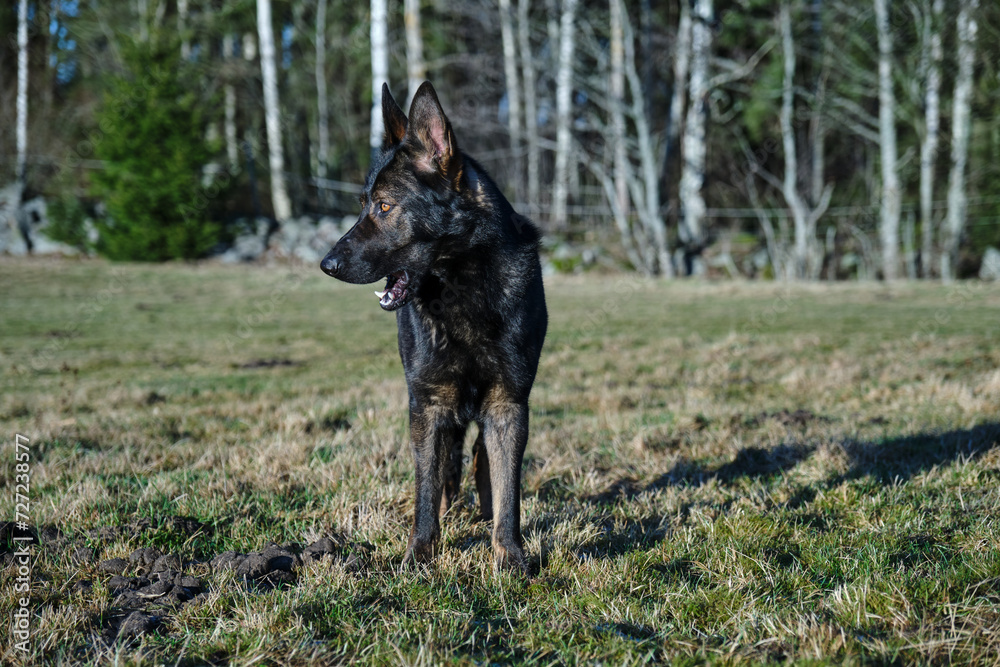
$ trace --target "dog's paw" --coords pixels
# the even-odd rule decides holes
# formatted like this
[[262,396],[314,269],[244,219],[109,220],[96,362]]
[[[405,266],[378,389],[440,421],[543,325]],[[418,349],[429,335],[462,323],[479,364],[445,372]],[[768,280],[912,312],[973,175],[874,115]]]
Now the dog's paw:
[[419,565],[426,564],[433,560],[437,552],[437,541],[425,542],[421,542],[411,539],[410,543],[405,551],[400,569],[407,569]]
[[494,567],[495,571],[509,571],[527,577],[531,576],[531,569],[530,564],[523,550],[520,546],[512,545],[506,546],[498,544],[494,544],[494,552],[495,556]]

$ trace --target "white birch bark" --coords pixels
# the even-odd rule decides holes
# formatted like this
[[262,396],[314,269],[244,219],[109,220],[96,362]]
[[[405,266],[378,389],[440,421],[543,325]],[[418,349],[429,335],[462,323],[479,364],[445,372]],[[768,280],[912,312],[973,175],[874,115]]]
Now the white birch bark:
[[388,81],[387,4],[387,0],[371,0],[370,50],[371,54],[372,84],[372,105],[370,117],[370,146],[373,157],[380,149],[383,141],[384,128],[381,107],[381,86]]
[[517,62],[517,49],[510,0],[500,0],[499,5],[503,56],[508,105],[508,128],[511,150],[514,176],[513,181],[513,189],[515,200],[521,196],[522,190],[520,183],[522,179],[520,166],[522,141],[521,120],[522,113],[520,97],[521,90],[519,80]]
[[680,180],[681,238],[687,249],[688,256],[693,258],[688,270],[691,275],[703,272],[703,266],[699,256],[704,242],[703,227],[707,207],[702,192],[707,154],[706,131],[707,99],[709,91],[709,62],[712,44],[712,34],[710,24],[713,14],[712,0],[695,0],[692,19],[692,54],[690,71],[688,105],[682,141],[682,166]]
[[780,9],[780,24],[783,52],[783,72],[782,101],[780,113],[780,124],[785,167],[782,191],[793,218],[794,228],[794,276],[799,279],[805,278],[810,242],[806,226],[805,205],[799,194],[797,186],[798,169],[796,140],[792,123],[794,110],[794,77],[796,61],[788,2],[782,2]]
[[426,77],[426,67],[423,54],[423,43],[420,16],[420,0],[404,0],[404,20],[406,39],[406,49],[408,89],[406,107],[408,108],[414,94]]
[[664,174],[669,173],[671,155],[677,145],[684,119],[688,81],[688,75],[691,57],[691,44],[692,22],[689,2],[682,0],[680,4],[680,12],[673,64],[673,84],[666,135],[666,143],[664,155]]
[[18,191],[17,206],[21,206],[26,186],[27,152],[28,94],[28,0],[21,0],[18,7],[18,20],[17,43],[18,50],[17,67],[16,126],[16,176]]
[[[810,121],[810,151],[811,163],[809,173],[809,201],[812,206],[817,206],[822,198],[825,187],[825,145],[826,131],[824,108],[826,101],[826,90],[829,65],[828,43],[825,37],[822,21],[822,0],[813,0],[810,10],[819,53],[818,57],[820,68],[815,84],[813,111]],[[818,272],[815,277],[819,277]]]
[[518,34],[521,56],[522,76],[524,95],[524,124],[527,141],[527,196],[530,216],[537,216],[540,192],[540,149],[538,143],[535,63],[530,38],[530,23],[529,16],[530,0],[520,0],[518,4]]
[[618,0],[610,0],[610,15],[609,38],[610,65],[609,88],[613,151],[613,177],[616,203],[623,216],[627,219],[629,213],[628,196],[629,165],[627,161],[626,146],[624,48],[624,30],[622,22],[622,6]]
[[187,33],[187,25],[189,14],[189,9],[188,0],[177,0],[177,12],[178,10],[177,20],[178,32],[181,37],[181,56],[184,61],[190,58],[191,49],[190,40]]
[[326,22],[327,0],[318,0],[316,17],[315,40],[315,82],[317,94],[317,137],[318,145],[317,150],[318,176],[325,179],[328,175],[330,142],[329,133],[329,103],[326,79]]
[[649,263],[652,272],[672,277],[673,273],[665,226],[660,210],[658,174],[653,141],[646,113],[647,106],[636,64],[634,35],[623,0],[611,0],[621,6],[619,12],[624,28],[624,50],[626,69],[632,100],[632,115],[636,130],[642,178],[642,189],[634,179],[627,179],[648,236],[652,241]]
[[794,113],[794,75],[796,67],[796,59],[789,4],[782,1],[779,18],[783,55],[783,73],[782,102],[779,121],[784,155],[785,171],[781,189],[792,216],[794,228],[793,265],[788,273],[798,280],[817,277],[821,268],[821,256],[816,247],[817,243],[815,230],[818,220],[828,207],[832,191],[830,186],[822,187],[815,208],[810,207],[798,188],[798,174],[797,145],[793,123]]
[[257,18],[265,113],[265,123],[267,136],[272,202],[275,218],[280,222],[291,217],[291,203],[288,195],[284,171],[284,162],[280,116],[280,103],[278,94],[275,58],[275,51],[270,0],[257,0]]
[[[227,157],[230,168],[235,172],[239,164],[239,153],[236,120],[237,102],[235,85],[228,79],[224,86],[224,129]],[[227,34],[223,40],[223,57],[227,60],[236,56],[236,37],[232,34]]]
[[926,76],[924,101],[925,111],[925,131],[920,148],[920,182],[919,187],[921,231],[921,271],[923,279],[930,278],[933,264],[933,252],[934,222],[933,218],[934,168],[938,149],[940,122],[940,97],[941,75],[940,69],[943,56],[941,35],[944,0],[933,0],[931,15],[924,18],[923,37],[923,56],[926,60]]
[[556,149],[554,183],[551,221],[554,229],[564,229],[567,224],[567,208],[571,144],[571,126],[573,59],[575,43],[575,14],[578,0],[563,0],[560,28],[556,99],[557,107]]
[[148,11],[148,0],[137,0],[137,4],[139,19],[139,42],[146,43],[149,39],[149,29],[148,24],[149,20]]
[[943,281],[952,282],[956,276],[960,243],[966,220],[967,208],[967,197],[965,178],[970,135],[971,111],[971,100],[973,88],[973,71],[975,56],[975,43],[978,27],[974,14],[979,5],[979,0],[961,0],[959,12],[956,21],[958,71],[953,99],[951,158],[945,227],[945,237],[941,257],[941,276]]
[[901,191],[899,181],[897,143],[895,120],[895,98],[892,79],[892,53],[893,49],[888,0],[874,0],[878,41],[878,53],[879,139],[881,155],[882,187],[879,225],[882,254],[883,276],[886,281],[893,281],[899,276],[899,231],[901,204]]

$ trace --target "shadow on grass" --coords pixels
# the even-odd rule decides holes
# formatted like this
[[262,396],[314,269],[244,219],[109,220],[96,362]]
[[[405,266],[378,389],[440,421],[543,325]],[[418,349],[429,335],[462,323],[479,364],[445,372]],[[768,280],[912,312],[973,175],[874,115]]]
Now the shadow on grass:
[[[849,470],[819,483],[830,488],[845,481],[868,477],[886,485],[905,481],[934,467],[964,459],[973,460],[1000,444],[1000,423],[991,422],[971,428],[901,437],[875,441],[845,441],[840,443],[850,462]],[[667,472],[645,483],[627,478],[620,479],[604,491],[584,498],[584,502],[591,504],[606,504],[621,500],[628,501],[643,493],[671,486],[700,486],[713,480],[727,485],[745,479],[758,480],[784,473],[809,457],[817,449],[815,444],[791,443],[772,448],[748,447],[740,450],[733,461],[714,467],[709,467],[685,460],[679,461]]]
[[[899,484],[935,467],[962,461],[974,461],[1000,444],[1000,422],[991,422],[971,428],[870,441],[844,441],[841,445],[849,460],[849,468],[844,472],[799,489],[785,504],[789,509],[795,509],[811,501],[821,488],[834,488],[847,481],[869,478],[883,485]],[[584,504],[596,507],[622,502],[629,503],[641,494],[672,486],[701,486],[714,479],[727,486],[743,480],[764,480],[784,473],[811,456],[817,446],[810,444],[784,444],[771,449],[751,447],[740,450],[733,461],[714,467],[707,467],[688,461],[679,461],[670,470],[647,482],[624,478],[613,483],[607,490],[582,499]],[[580,555],[585,557],[612,558],[648,546],[665,537],[667,532],[662,523],[653,518],[627,521],[610,530],[582,550]],[[824,518],[816,515],[817,528],[826,529]],[[731,502],[721,503],[717,509],[726,512]],[[990,472],[1000,481],[1000,471]]]
[[968,429],[953,430],[942,433],[925,433],[873,442],[859,441],[849,441],[841,443],[851,462],[849,470],[828,480],[828,486],[836,486],[843,482],[868,476],[881,483],[889,485],[905,481],[936,466],[946,465],[959,460],[975,460],[991,449],[1000,445],[1000,422],[991,422]]

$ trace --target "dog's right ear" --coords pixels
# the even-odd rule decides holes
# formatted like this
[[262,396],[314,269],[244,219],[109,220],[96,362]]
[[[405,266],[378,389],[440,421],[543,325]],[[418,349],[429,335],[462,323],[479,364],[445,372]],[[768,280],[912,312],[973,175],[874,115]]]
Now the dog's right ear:
[[451,125],[442,108],[433,87],[429,81],[424,81],[415,93],[410,108],[409,131],[408,143],[415,143],[417,147],[415,163],[418,171],[427,174],[436,174],[451,187],[456,187],[462,174],[463,161]]
[[384,129],[383,148],[390,148],[401,143],[406,133],[408,123],[407,118],[392,96],[386,83],[383,83],[381,97]]

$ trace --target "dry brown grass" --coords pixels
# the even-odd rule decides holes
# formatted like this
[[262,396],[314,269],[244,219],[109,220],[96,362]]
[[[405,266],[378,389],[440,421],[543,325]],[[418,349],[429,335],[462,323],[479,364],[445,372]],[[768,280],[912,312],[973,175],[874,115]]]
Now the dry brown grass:
[[[412,507],[412,469],[407,442],[406,397],[392,323],[364,289],[338,284],[309,269],[3,261],[0,423],[9,442],[16,431],[32,438],[32,523],[57,525],[108,560],[150,545],[177,552],[207,585],[206,597],[164,614],[159,631],[131,640],[101,637],[121,614],[96,562],[75,564],[64,549],[41,547],[33,570],[31,662],[225,662],[281,664],[358,662],[419,664],[504,662],[639,664],[649,661],[991,663],[1000,652],[996,609],[1000,608],[1000,350],[996,345],[1000,290],[991,286],[697,284],[649,282],[625,276],[555,277],[546,284],[552,324],[532,402],[532,429],[523,482],[526,540],[540,570],[529,582],[493,575],[486,527],[474,522],[472,485],[443,525],[445,550],[430,569],[398,574]],[[293,586],[264,592],[199,563],[226,549],[249,552],[272,542],[307,544],[331,532],[371,547],[361,572],[336,563],[303,566]],[[132,524],[145,517],[161,525],[109,538],[87,537],[89,528]],[[191,535],[170,532],[165,519],[193,517],[211,529]],[[12,614],[17,598],[6,583],[0,593],[0,615]],[[14,469],[6,463],[0,470],[4,498],[13,497]],[[80,579],[93,582],[89,592],[73,589]],[[19,657],[4,642],[4,661]]]

